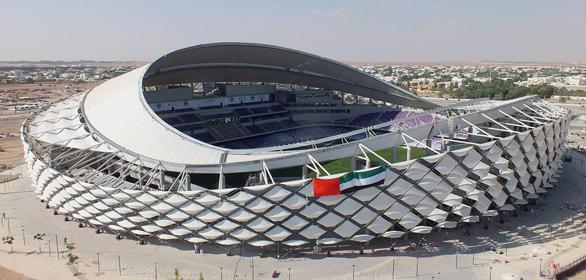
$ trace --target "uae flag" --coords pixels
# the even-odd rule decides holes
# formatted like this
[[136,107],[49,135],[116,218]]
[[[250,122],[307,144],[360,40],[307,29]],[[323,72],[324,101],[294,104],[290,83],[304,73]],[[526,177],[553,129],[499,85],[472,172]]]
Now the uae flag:
[[314,178],[312,181],[314,193],[315,197],[337,195],[344,193],[347,193],[371,186],[377,185],[383,183],[385,179],[385,174],[386,166],[381,166],[364,170],[349,172],[345,174]]

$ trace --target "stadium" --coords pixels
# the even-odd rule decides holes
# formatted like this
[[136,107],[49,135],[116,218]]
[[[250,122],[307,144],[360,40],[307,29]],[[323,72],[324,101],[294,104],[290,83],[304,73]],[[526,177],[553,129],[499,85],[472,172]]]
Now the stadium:
[[22,138],[28,170],[39,199],[56,213],[101,232],[110,232],[121,238],[133,238],[142,242],[156,241],[255,247],[286,246],[292,248],[356,243],[364,244],[376,238],[404,238],[489,220],[493,217],[512,214],[554,189],[564,153],[564,144],[571,113],[533,96],[504,101],[478,99],[441,106],[344,64],[311,54],[275,46],[245,43],[218,43],[199,45],[172,52],[147,65],[112,79],[84,93],[47,105],[25,121],[22,128]]

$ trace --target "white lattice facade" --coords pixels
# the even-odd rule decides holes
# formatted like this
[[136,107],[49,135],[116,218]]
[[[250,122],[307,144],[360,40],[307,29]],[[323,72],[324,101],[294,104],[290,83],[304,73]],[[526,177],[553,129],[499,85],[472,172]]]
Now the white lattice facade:
[[[551,105],[535,97],[524,98],[511,102],[477,108],[466,112],[482,115],[486,118],[464,120],[482,141],[461,141],[462,147],[413,160],[390,164],[384,183],[347,194],[323,197],[314,197],[310,178],[237,188],[211,189],[187,189],[181,187],[185,182],[180,171],[175,178],[164,178],[165,163],[146,163],[139,157],[110,142],[86,125],[86,117],[80,107],[85,95],[80,95],[52,105],[30,118],[23,126],[23,142],[27,165],[37,196],[56,212],[105,231],[134,236],[138,239],[182,240],[193,243],[215,243],[223,245],[247,244],[255,246],[266,246],[278,243],[291,246],[338,243],[351,241],[364,242],[376,238],[399,238],[408,233],[426,234],[440,228],[454,228],[460,224],[478,222],[484,217],[496,216],[536,199],[554,187],[556,171],[562,166],[565,139],[570,116],[568,111]],[[307,150],[310,155],[319,160],[319,154]],[[463,113],[458,116],[460,122],[469,115]],[[410,129],[398,133],[410,135]],[[154,189],[151,185],[159,186],[160,190]],[[428,133],[436,131],[432,126]],[[139,180],[123,179],[131,177]]]

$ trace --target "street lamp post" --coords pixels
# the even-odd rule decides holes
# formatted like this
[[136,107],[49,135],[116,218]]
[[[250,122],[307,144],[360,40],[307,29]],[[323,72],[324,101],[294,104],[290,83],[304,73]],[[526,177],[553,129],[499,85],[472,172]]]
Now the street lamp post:
[[395,271],[395,259],[393,259],[392,262],[392,279],[394,279]]
[[60,257],[59,246],[58,237],[56,233],[55,237],[56,247],[57,259],[61,258]]
[[252,280],[254,280],[255,276],[254,278],[255,275],[254,274],[254,259],[251,259],[251,266],[252,276]]
[[489,280],[493,279],[492,278],[492,266],[490,266],[489,269]]
[[223,280],[223,267],[220,267],[220,280]]
[[292,279],[291,278],[291,268],[288,268],[288,280]]
[[355,266],[353,263],[352,268],[352,280],[356,279],[355,278]]
[[539,261],[539,274],[537,275],[541,276],[542,267],[542,263],[543,259],[539,259],[540,263]]
[[419,257],[416,257],[416,276],[418,276],[419,268]]

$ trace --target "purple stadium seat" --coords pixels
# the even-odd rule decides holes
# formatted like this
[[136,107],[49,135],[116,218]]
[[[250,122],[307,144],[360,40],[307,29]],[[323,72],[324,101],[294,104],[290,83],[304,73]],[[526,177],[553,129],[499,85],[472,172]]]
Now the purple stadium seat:
[[168,118],[163,118],[163,120],[167,123],[171,125],[175,125],[180,124],[182,123],[181,119],[177,117],[166,117]]
[[202,133],[193,135],[193,137],[199,140],[205,142],[209,142],[217,140],[214,137],[214,136],[207,132]]
[[251,112],[248,108],[235,108],[234,111],[238,116],[245,116],[253,114]]
[[179,116],[184,123],[190,123],[199,122],[202,120],[195,114],[184,114]]
[[251,110],[253,114],[261,114],[266,113],[268,112],[268,108],[266,107],[259,107],[255,108],[250,108],[250,110]]
[[276,130],[283,129],[283,128],[279,122],[271,122],[267,123],[259,124],[259,126],[263,128],[266,131],[272,131]]
[[265,132],[264,129],[257,125],[251,125],[246,127],[252,134],[258,134],[260,133]]

